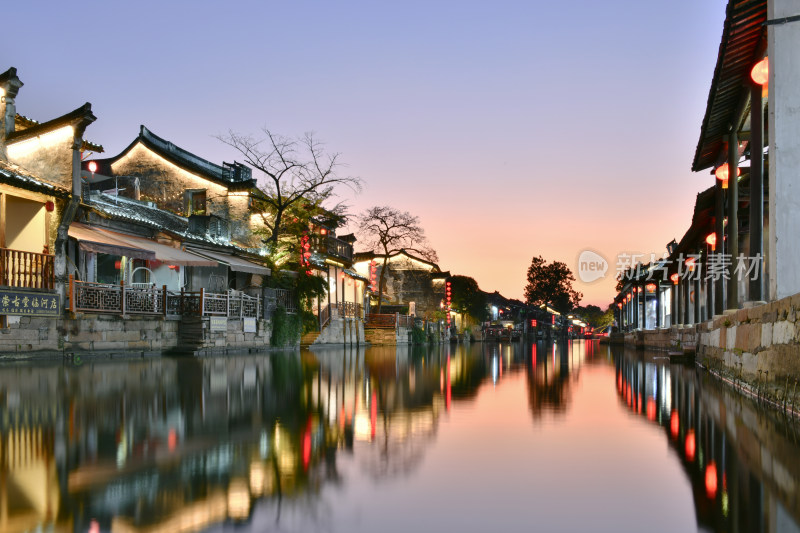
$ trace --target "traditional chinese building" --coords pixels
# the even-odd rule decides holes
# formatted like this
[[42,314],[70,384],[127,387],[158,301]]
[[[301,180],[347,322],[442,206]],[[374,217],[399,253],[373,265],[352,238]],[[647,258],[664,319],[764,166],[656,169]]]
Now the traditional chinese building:
[[69,113],[45,122],[38,122],[17,113],[16,99],[23,84],[14,67],[0,74],[0,319],[3,327],[14,326],[15,334],[6,336],[0,342],[16,349],[38,345],[41,336],[47,336],[50,344],[57,346],[57,339],[38,330],[50,320],[36,317],[59,317],[63,310],[68,270],[66,251],[68,227],[77,213],[80,196],[80,157],[85,150],[102,151],[102,147],[83,141],[84,130],[96,119],[88,103]]
[[[437,264],[415,255],[405,250],[386,256],[372,252],[362,252],[355,255],[354,269],[366,278],[370,276],[371,264],[375,279],[380,280],[385,263],[383,299],[381,306],[383,312],[407,311],[404,313],[431,320],[437,311],[441,313],[444,308],[446,279],[449,273],[443,273]],[[376,281],[370,295],[370,305],[373,310],[377,307],[378,289]]]

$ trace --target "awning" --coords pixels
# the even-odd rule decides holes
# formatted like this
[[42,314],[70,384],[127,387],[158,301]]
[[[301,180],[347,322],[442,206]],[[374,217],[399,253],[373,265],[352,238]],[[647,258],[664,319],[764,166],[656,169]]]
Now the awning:
[[127,242],[115,238],[109,234],[101,232],[96,228],[79,223],[73,223],[69,226],[68,233],[69,237],[75,238],[79,243],[79,247],[85,251],[130,257],[135,259],[152,260],[156,259],[155,253],[151,250],[134,246]]
[[[146,238],[123,234],[102,228],[88,226],[78,223],[72,223],[69,229],[69,235],[77,239],[83,249],[103,253],[110,253],[139,259],[156,260],[172,265],[193,266],[216,266],[219,262],[197,256],[169,246],[161,244]],[[83,237],[89,237],[85,241]]]
[[187,247],[187,250],[199,256],[207,257],[229,266],[232,271],[243,272],[262,275],[271,275],[270,269],[266,267],[234,255],[222,252],[214,252],[202,249]]

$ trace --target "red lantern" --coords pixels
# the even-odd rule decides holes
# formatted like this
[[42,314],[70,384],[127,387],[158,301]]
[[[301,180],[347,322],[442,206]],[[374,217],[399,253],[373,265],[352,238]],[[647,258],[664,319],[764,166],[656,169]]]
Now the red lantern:
[[677,285],[678,284],[680,279],[680,275],[677,273],[675,273],[670,276],[670,280],[675,284]]
[[[715,174],[716,178],[722,182],[722,188],[727,190],[728,186],[729,172],[729,168],[728,163],[725,163],[719,167],[715,170]],[[737,166],[737,177],[741,176],[741,171]]]
[[321,228],[320,230],[320,234],[323,235],[323,236],[328,234],[328,230],[325,228]]
[[715,250],[716,242],[717,238],[716,237],[716,233],[712,233],[707,236],[705,240],[707,244],[711,246],[712,251]]
[[646,285],[646,289],[648,293],[655,293],[657,287],[656,284],[652,283],[650,283]]
[[94,161],[90,161],[88,164],[88,169],[91,173],[95,173],[97,170],[98,166],[96,162]]
[[47,212],[53,212],[55,207],[54,202],[52,201],[47,201],[45,204],[45,208]]
[[768,74],[769,70],[768,63],[768,57],[765,57],[760,61],[752,68],[751,73],[751,77],[754,82],[762,86],[768,84]]
[[694,257],[688,257],[685,261],[685,265],[691,270],[693,271],[696,265],[696,258]]
[[531,327],[537,327],[537,321],[536,319],[532,319],[531,322]]
[[120,260],[116,260],[114,264],[115,269],[119,270],[121,267],[121,262]]

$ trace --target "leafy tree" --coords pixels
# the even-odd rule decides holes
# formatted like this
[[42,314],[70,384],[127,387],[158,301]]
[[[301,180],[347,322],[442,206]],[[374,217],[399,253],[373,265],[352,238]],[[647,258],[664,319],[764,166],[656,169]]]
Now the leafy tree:
[[451,308],[462,314],[470,316],[476,322],[483,322],[488,315],[486,294],[480,290],[476,281],[470,277],[458,275],[450,277],[451,285]]
[[436,253],[429,245],[423,229],[420,224],[418,217],[389,206],[376,206],[368,209],[358,216],[359,234],[363,246],[377,254],[383,254],[383,260],[378,287],[378,304],[377,313],[380,313],[383,293],[385,288],[385,277],[389,256],[404,250],[433,262],[438,260]]
[[614,319],[613,313],[613,309],[610,307],[604,311],[598,306],[589,304],[585,307],[581,306],[574,309],[574,313],[581,317],[595,329],[603,329],[612,324]]
[[533,258],[527,273],[527,285],[525,289],[526,303],[537,306],[548,304],[559,312],[566,313],[579,305],[582,294],[574,290],[572,285],[576,278],[564,262],[554,261],[548,264],[542,257],[538,256]]
[[323,208],[323,204],[333,200],[335,189],[340,186],[346,186],[359,193],[362,187],[362,179],[341,173],[340,153],[326,153],[321,142],[310,132],[301,138],[283,137],[264,127],[259,137],[229,131],[227,135],[218,135],[218,139],[241,153],[245,162],[263,174],[259,184],[260,195],[253,199],[252,211],[260,216],[264,226],[265,241],[272,255],[279,256],[282,251],[295,249],[296,239],[308,225],[310,218],[325,213],[335,216],[344,216],[347,207],[340,203]]

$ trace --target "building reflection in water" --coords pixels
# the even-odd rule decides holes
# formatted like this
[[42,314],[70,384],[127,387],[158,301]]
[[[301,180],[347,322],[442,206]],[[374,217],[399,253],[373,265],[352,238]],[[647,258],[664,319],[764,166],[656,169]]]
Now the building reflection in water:
[[800,459],[796,423],[741,396],[695,367],[672,364],[661,354],[645,357],[640,352],[620,350],[615,356],[617,389],[620,399],[631,412],[662,428],[669,446],[678,456],[687,476],[691,479],[698,523],[701,528],[717,531],[799,531],[800,505]]
[[370,480],[395,478],[418,471],[447,417],[461,415],[478,397],[482,388],[500,388],[507,379],[519,382],[534,421],[565,418],[588,364],[615,368],[614,385],[624,408],[644,423],[660,426],[693,485],[698,524],[719,531],[783,530],[797,520],[800,467],[794,426],[744,400],[692,368],[670,365],[663,359],[643,359],[641,354],[600,352],[593,342],[576,341],[559,345],[491,343],[418,349],[403,348],[337,349],[246,357],[85,362],[78,366],[0,366],[0,533],[35,530],[148,532],[198,531],[224,523],[251,523],[257,510],[262,525],[265,515],[279,527],[283,514],[295,509],[324,521],[329,511],[320,494],[347,481],[337,462],[344,457]]

